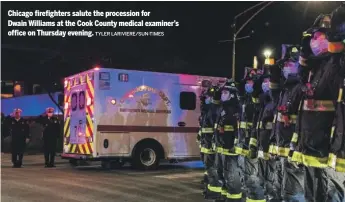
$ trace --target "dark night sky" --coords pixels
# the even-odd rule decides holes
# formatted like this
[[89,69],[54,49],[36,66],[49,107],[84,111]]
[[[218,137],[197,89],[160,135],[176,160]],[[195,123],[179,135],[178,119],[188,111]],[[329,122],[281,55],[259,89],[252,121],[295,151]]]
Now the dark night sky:
[[[232,43],[218,43],[218,40],[230,39],[232,35],[231,24],[235,15],[258,2],[1,2],[2,32],[2,44],[1,55],[2,79],[46,80],[45,75],[51,74],[48,80],[62,77],[83,70],[91,68],[95,64],[101,64],[107,67],[125,68],[187,73],[196,73],[208,75],[227,76],[231,75],[231,59]],[[11,28],[7,28],[7,13],[9,9],[20,10],[61,10],[70,11],[95,9],[112,11],[127,10],[146,10],[152,13],[149,20],[176,20],[180,22],[180,26],[165,29],[157,28],[149,30],[162,31],[166,32],[164,37],[69,37],[65,38],[57,37],[8,37],[7,33]],[[262,58],[262,50],[266,47],[274,48],[274,57],[280,57],[281,43],[299,43],[302,32],[310,26],[318,14],[331,12],[341,2],[275,2],[254,18],[241,33],[240,37],[246,35],[252,30],[256,31],[251,38],[237,42],[237,78],[242,77],[244,66],[251,66],[254,54]],[[60,52],[54,57],[50,51],[32,51],[16,50],[5,48],[4,44],[14,47],[39,48],[52,50]],[[239,25],[249,18],[251,14],[240,18]],[[127,31],[148,31],[142,28],[131,28]],[[56,17],[55,20],[70,19],[66,17]],[[108,64],[107,60],[101,58],[111,58],[112,64]],[[126,30],[117,28],[116,31]],[[123,20],[116,17],[114,20]],[[12,18],[13,20],[22,18]],[[136,19],[141,20],[142,17]]]

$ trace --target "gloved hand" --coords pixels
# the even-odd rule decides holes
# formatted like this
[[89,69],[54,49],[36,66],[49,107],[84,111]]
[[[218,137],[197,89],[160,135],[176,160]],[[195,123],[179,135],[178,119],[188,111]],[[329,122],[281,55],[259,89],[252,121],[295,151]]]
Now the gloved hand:
[[288,58],[285,58],[277,60],[276,64],[281,70],[284,66],[284,64],[288,59]]
[[307,59],[311,56],[313,55],[310,45],[311,35],[309,34],[304,34],[306,35],[302,37],[301,44],[301,48],[299,62],[299,74],[303,83],[307,82],[310,69],[312,68],[307,66]]
[[[311,34],[305,34],[302,38],[301,42],[301,46],[300,57],[305,58],[303,59],[307,59],[309,56],[313,55],[310,45],[310,41],[312,37]],[[303,65],[304,67],[304,64],[300,64]]]

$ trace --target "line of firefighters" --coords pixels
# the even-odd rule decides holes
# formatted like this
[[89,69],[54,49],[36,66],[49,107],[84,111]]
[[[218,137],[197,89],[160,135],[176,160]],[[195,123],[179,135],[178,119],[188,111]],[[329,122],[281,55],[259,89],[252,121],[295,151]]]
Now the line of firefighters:
[[241,100],[234,82],[230,79],[223,85],[211,86],[204,90],[200,98],[201,102],[200,130],[198,135],[201,151],[201,156],[206,170],[203,182],[205,189],[203,193],[206,199],[212,199],[218,201],[240,201],[255,202],[276,201],[345,202],[345,101],[343,92],[345,87],[345,51],[344,47],[345,31],[345,7],[341,6],[329,15],[321,15],[317,18],[312,27],[303,33],[301,45],[291,45],[283,44],[282,58],[272,65],[264,65],[262,70],[253,68],[247,68],[243,82],[245,89],[245,94]]
[[[5,133],[11,136],[11,148],[13,168],[18,168],[22,167],[22,163],[25,150],[26,146],[30,141],[31,138],[29,126],[26,120],[21,117],[22,110],[18,108],[14,109],[12,118],[11,116],[5,117],[4,114],[1,114],[1,127],[2,143],[4,143],[4,133]],[[54,167],[56,150],[57,140],[60,134],[60,124],[58,118],[53,116],[54,108],[50,107],[46,109],[46,116],[42,116],[38,117],[35,121],[43,126],[43,130],[42,137],[44,145],[44,151],[45,167],[49,168]]]

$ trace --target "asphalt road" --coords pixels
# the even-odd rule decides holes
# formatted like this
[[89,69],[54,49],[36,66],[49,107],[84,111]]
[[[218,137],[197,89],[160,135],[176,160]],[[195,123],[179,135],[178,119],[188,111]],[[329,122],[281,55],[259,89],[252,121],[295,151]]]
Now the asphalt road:
[[11,168],[10,155],[4,154],[1,160],[1,202],[48,202],[46,201],[54,202],[68,201],[75,202],[160,202],[204,202],[201,192],[201,187],[200,182],[203,171],[200,162],[194,162],[179,164],[164,164],[156,171],[145,172],[132,170],[129,166],[116,170],[102,170],[99,165],[95,165],[73,168],[65,161],[58,159],[56,168],[43,168],[43,156],[24,156],[24,168]]

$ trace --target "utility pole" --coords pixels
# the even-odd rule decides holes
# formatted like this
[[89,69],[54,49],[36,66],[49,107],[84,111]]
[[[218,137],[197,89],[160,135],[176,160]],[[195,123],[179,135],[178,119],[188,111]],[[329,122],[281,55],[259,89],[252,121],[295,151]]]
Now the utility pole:
[[235,16],[234,22],[232,26],[233,30],[233,40],[232,55],[232,78],[235,82],[235,66],[236,62],[235,64],[236,54],[236,35],[237,37],[236,32],[236,18]]
[[[274,2],[272,0],[271,2],[261,2],[247,9],[241,13],[235,16],[234,19],[232,26],[233,30],[233,36],[231,41],[233,42],[232,59],[232,77],[235,81],[236,67],[235,69],[236,63],[236,41],[240,39],[241,38],[237,38],[238,35],[242,30],[251,20],[268,6]],[[236,22],[239,17],[245,14],[251,10],[263,4],[265,4],[264,6],[262,7],[249,18],[237,31],[236,29]],[[248,36],[246,37],[242,37],[241,39],[250,37]],[[266,4],[264,3],[268,3]]]

